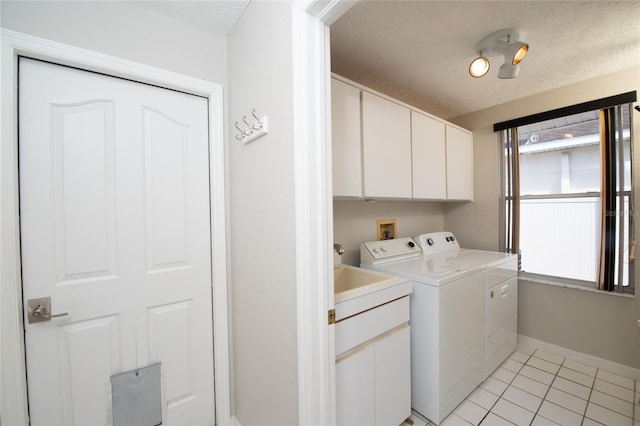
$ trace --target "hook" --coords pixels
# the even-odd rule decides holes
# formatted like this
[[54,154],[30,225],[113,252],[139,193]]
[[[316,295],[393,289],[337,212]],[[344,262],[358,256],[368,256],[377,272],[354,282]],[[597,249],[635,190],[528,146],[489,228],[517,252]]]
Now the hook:
[[244,127],[239,121],[235,121],[235,127],[238,132],[235,136],[235,140],[242,141],[246,144],[258,138],[267,134],[267,116],[265,116],[261,119],[256,115],[255,107],[251,111],[253,124],[250,123],[246,115],[241,116]]
[[244,132],[239,126],[238,122],[236,120],[235,125],[236,129],[237,128],[240,133],[239,135],[235,135],[235,138],[238,140],[242,140],[244,137]]
[[248,126],[248,130],[245,133],[246,136],[250,135],[253,131],[253,127],[249,122],[248,124],[247,117],[245,116],[243,116],[243,122]]
[[263,124],[259,117],[256,115],[255,108],[253,108],[251,113],[256,120],[258,124],[258,126],[254,125],[251,127],[255,130],[258,130],[263,127]]

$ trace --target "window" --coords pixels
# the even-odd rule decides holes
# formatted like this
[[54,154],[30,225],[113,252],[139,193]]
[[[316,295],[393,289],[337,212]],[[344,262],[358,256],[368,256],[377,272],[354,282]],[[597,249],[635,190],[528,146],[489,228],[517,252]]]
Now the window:
[[633,232],[631,102],[635,101],[635,92],[537,115],[494,125],[494,130],[500,130],[504,158],[502,162],[504,211],[502,217],[504,231],[503,242],[505,250],[519,253],[521,272],[550,280],[590,286],[609,291],[633,291],[633,270],[629,267],[635,241],[629,237]]

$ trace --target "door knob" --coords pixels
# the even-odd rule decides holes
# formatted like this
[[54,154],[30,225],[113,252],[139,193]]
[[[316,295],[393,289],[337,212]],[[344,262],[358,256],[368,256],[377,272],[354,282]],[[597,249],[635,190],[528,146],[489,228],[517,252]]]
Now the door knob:
[[29,324],[41,322],[49,321],[53,318],[67,316],[68,312],[52,315],[51,312],[51,297],[46,297],[44,298],[36,298],[27,300],[28,322]]

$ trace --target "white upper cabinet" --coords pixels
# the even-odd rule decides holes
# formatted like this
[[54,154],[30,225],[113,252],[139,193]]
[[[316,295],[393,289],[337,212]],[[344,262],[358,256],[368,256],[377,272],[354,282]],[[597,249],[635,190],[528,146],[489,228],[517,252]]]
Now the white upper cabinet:
[[359,85],[332,78],[332,150],[333,196],[351,198],[382,198],[467,201],[473,200],[473,137],[472,133],[425,113]]
[[413,178],[413,198],[420,199],[445,200],[447,191],[446,174],[446,153],[445,124],[441,121],[415,111],[411,111],[412,160]]
[[332,154],[333,196],[352,197],[362,197],[362,169],[360,111],[360,98],[361,90],[338,80],[331,79],[332,101]]
[[473,200],[474,191],[473,184],[473,137],[472,133],[453,126],[446,125],[446,136],[447,176],[446,180],[447,184],[447,200]]
[[399,198],[412,198],[412,192],[410,109],[363,90],[362,97],[363,166],[364,184],[364,197]]

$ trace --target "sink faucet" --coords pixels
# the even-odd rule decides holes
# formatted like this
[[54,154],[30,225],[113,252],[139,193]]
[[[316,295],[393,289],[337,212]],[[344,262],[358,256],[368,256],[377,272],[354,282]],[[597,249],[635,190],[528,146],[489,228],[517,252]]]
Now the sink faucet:
[[334,243],[333,247],[334,249],[338,254],[338,255],[342,255],[346,252],[345,251],[341,244]]

